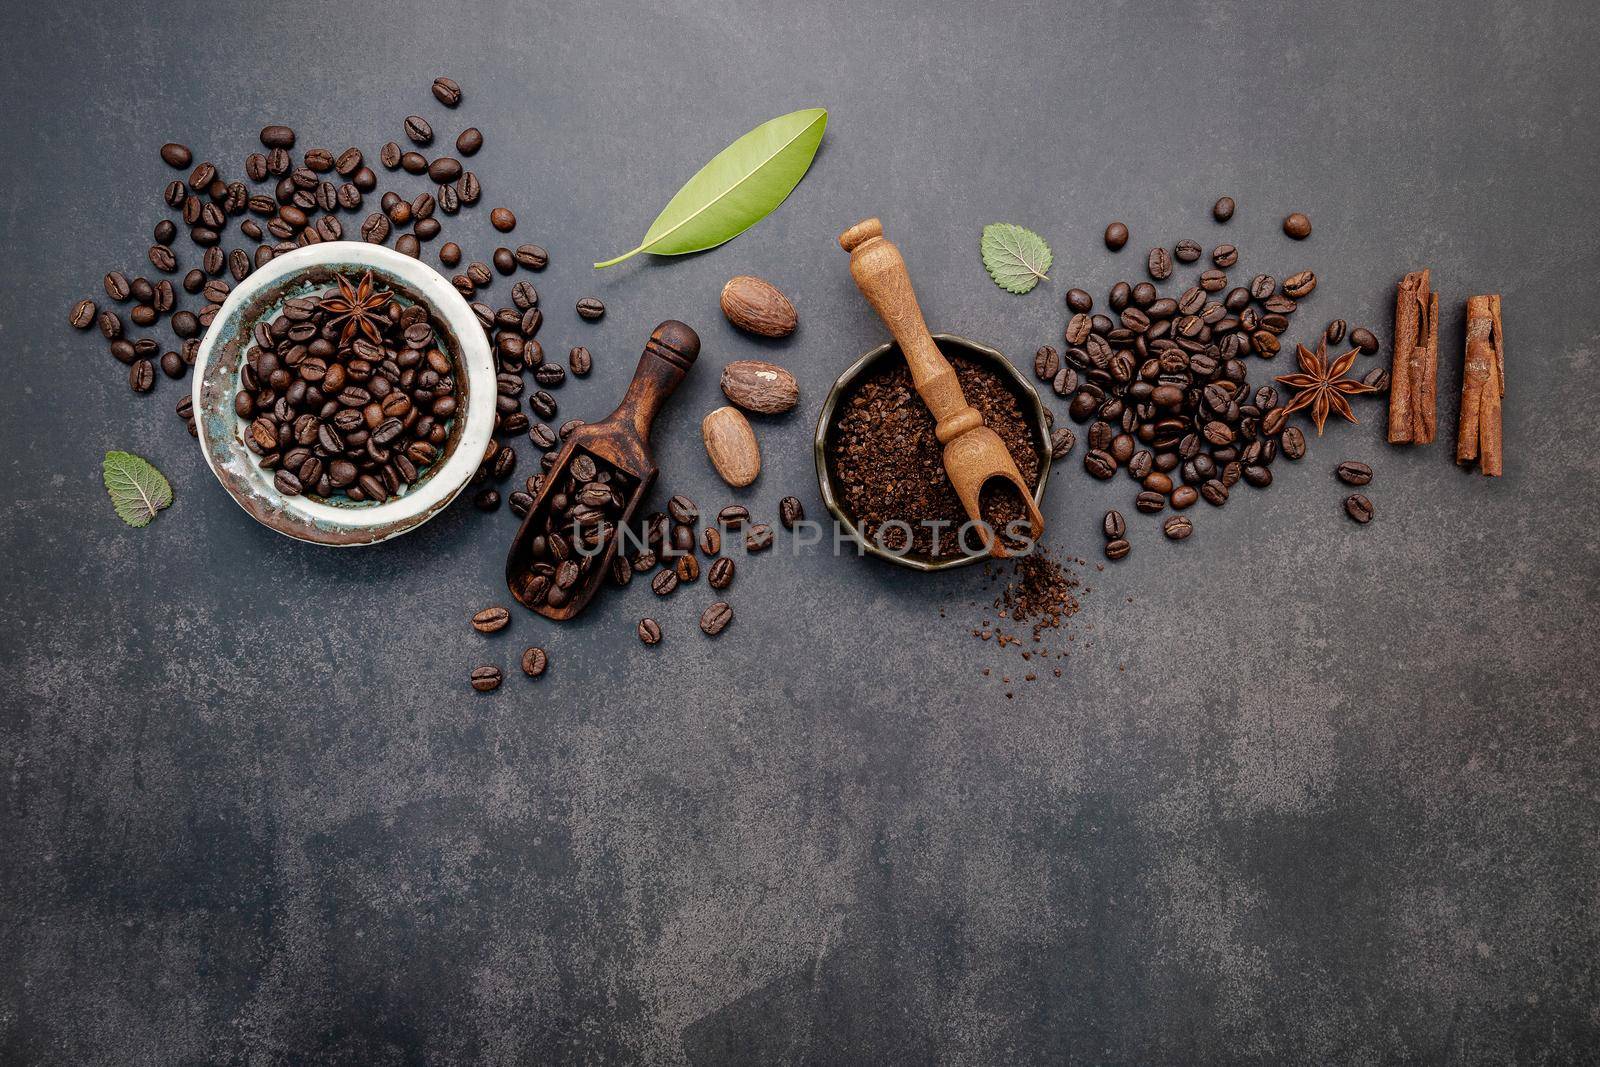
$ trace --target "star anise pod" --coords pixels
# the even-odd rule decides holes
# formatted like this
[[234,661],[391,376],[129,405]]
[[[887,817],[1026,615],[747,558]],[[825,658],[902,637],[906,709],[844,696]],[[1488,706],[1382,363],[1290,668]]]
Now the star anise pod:
[[1344,376],[1355,360],[1359,350],[1353,349],[1328,365],[1325,338],[1319,341],[1315,354],[1302,345],[1297,345],[1297,357],[1302,373],[1276,377],[1276,381],[1300,390],[1284,409],[1287,415],[1308,407],[1320,437],[1330,411],[1335,411],[1351,422],[1357,422],[1345,396],[1375,392],[1377,387]]
[[386,321],[383,312],[392,296],[390,291],[376,288],[371,271],[367,271],[356,285],[351,285],[345,276],[339,274],[336,278],[339,294],[325,298],[318,303],[319,309],[332,313],[331,325],[342,326],[340,345],[348,344],[358,330],[375,344],[382,344],[382,327]]

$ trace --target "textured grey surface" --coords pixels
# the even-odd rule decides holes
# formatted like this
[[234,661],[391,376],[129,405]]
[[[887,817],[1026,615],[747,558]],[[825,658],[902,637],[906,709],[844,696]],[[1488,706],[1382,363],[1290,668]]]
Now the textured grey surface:
[[[0,1061],[64,1063],[333,1062],[1578,1062],[1600,1050],[1598,694],[1595,410],[1599,9],[1586,3],[1250,4],[526,4],[362,2],[248,5],[51,4],[10,11],[0,136],[9,165],[0,267],[0,462],[8,505],[0,525]],[[292,121],[308,145],[378,147],[409,112],[485,129],[485,205],[505,202],[548,249],[546,348],[588,343],[598,370],[561,393],[564,416],[608,411],[655,321],[681,316],[705,337],[701,365],[663,417],[657,447],[671,486],[709,506],[725,502],[696,439],[723,361],[764,349],[734,334],[715,309],[721,281],[743,271],[774,279],[801,308],[800,334],[769,351],[802,379],[802,411],[759,427],[768,468],[745,500],[766,516],[791,491],[819,514],[808,446],[812,415],[834,373],[884,336],[852,286],[833,236],[861,216],[880,213],[910,262],[931,322],[1026,356],[1060,331],[1068,283],[1102,293],[1156,242],[1233,240],[1246,251],[1238,272],[1318,271],[1301,333],[1338,314],[1388,333],[1393,280],[1428,264],[1443,295],[1440,443],[1409,452],[1381,444],[1381,405],[1365,402],[1265,493],[1246,492],[1177,546],[1139,515],[1132,558],[1087,580],[1064,677],[1022,683],[1020,662],[969,636],[988,586],[972,570],[927,581],[874,563],[782,549],[740,571],[734,626],[713,644],[694,630],[704,585],[661,604],[637,586],[558,633],[530,616],[486,640],[464,619],[495,600],[512,519],[459,507],[401,542],[346,555],[290,543],[255,525],[222,494],[172,412],[177,386],[136,398],[98,340],[66,329],[66,309],[110,268],[139,269],[167,172],[154,150],[171,136],[237,173],[263,122]],[[587,263],[629,247],[682,179],[731,138],[770,116],[815,103],[832,109],[824,150],[796,195],[760,227],[712,254],[592,274]],[[1451,463],[1463,299],[1506,294],[1508,475],[1497,483],[1458,472]],[[1037,228],[1057,251],[1052,281],[1025,299],[999,293],[977,264],[978,229],[1000,219]],[[177,503],[145,532],[122,529],[105,501],[97,465],[108,447],[146,453],[172,477]],[[1057,471],[1046,506],[1057,545],[1095,559],[1099,513],[1130,490],[1088,482],[1075,462]],[[550,675],[477,697],[464,682],[475,662],[512,664],[530,642],[550,648]],[[1372,462],[1378,521],[1359,529],[1341,516],[1333,463]],[[468,103],[447,115],[426,93],[436,71],[461,80]],[[492,246],[484,212],[446,228],[478,257]],[[1097,234],[1115,216],[1135,230],[1128,252],[1109,257]],[[1310,242],[1286,242],[1276,220],[1296,208],[1316,221]],[[647,650],[631,634],[642,613],[662,618],[668,640]],[[612,307],[600,325],[578,323],[571,302],[594,293]],[[1224,191],[1242,206],[1225,230],[1206,211]]]

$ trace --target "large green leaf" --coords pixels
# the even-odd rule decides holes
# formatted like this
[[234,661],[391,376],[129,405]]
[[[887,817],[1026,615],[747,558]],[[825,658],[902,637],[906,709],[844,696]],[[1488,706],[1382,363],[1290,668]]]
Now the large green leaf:
[[148,525],[158,512],[172,503],[173,493],[169,482],[155,467],[139,456],[121,451],[109,451],[103,461],[103,480],[117,514],[128,526],[141,527]]
[[819,146],[828,119],[825,108],[799,110],[763,123],[728,146],[685,183],[653,222],[639,246],[621,256],[595,264],[596,269],[619,263],[642,251],[660,255],[677,255],[708,249],[732,239],[778,207],[804,176]]

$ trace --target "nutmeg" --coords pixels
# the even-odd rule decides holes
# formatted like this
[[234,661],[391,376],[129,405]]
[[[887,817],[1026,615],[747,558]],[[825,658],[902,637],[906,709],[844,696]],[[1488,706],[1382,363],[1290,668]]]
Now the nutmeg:
[[738,328],[757,335],[772,338],[785,337],[797,328],[797,313],[792,303],[774,286],[762,279],[752,276],[736,276],[727,282],[721,294],[721,307],[729,321]]
[[721,379],[721,389],[731,402],[744,410],[761,414],[779,414],[793,409],[798,401],[798,385],[792,374],[775,364],[757,360],[739,360],[730,363],[724,368]]
[[725,406],[713,411],[703,419],[701,429],[707,453],[718,474],[732,487],[741,488],[752,483],[759,474],[761,465],[759,446],[748,420],[735,407]]

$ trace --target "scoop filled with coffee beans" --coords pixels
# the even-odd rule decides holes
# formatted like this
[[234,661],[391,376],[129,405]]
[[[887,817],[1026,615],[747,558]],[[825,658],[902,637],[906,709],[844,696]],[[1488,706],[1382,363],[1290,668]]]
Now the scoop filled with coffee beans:
[[586,607],[616,557],[622,535],[659,473],[648,443],[654,417],[693,366],[701,343],[693,328],[671,319],[656,327],[644,349],[629,388],[614,412],[602,421],[572,428],[544,478],[508,553],[506,575],[511,594],[525,606],[557,622],[573,618]]

